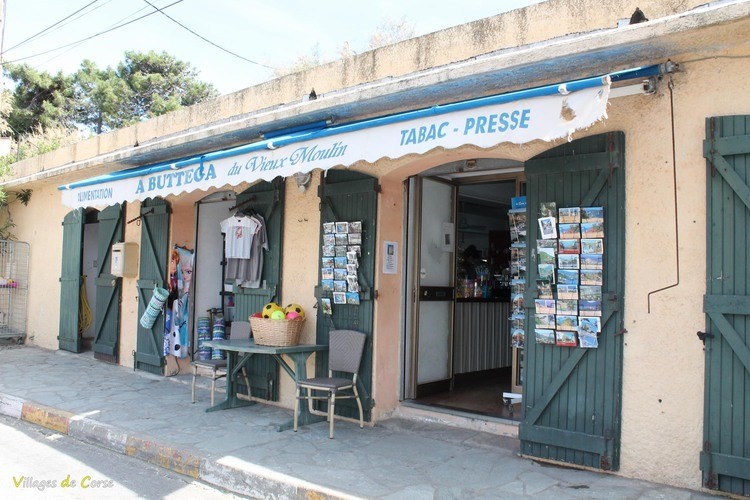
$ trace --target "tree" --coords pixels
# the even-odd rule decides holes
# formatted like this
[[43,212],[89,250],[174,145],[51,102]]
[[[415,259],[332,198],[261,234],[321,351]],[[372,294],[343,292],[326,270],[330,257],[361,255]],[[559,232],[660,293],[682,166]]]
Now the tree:
[[372,50],[415,37],[415,28],[414,24],[408,21],[406,17],[403,17],[398,21],[388,18],[382,19],[376,28],[375,32],[369,37],[369,49]]
[[134,118],[125,114],[125,107],[132,93],[125,82],[110,68],[100,70],[91,60],[83,60],[80,69],[74,74],[75,109],[74,122],[85,125],[97,134],[128,125]]

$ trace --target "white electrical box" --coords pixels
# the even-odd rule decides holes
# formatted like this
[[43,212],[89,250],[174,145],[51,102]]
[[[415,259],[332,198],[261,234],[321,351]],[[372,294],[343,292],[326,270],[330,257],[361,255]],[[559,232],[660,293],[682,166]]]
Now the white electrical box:
[[138,245],[135,243],[126,243],[120,242],[112,245],[111,256],[111,274],[118,277],[136,277],[138,273]]

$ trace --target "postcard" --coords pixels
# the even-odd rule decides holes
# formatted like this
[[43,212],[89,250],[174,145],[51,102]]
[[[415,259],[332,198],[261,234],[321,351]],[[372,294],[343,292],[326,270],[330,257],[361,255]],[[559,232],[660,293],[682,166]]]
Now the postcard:
[[347,246],[347,254],[348,256],[348,252],[356,252],[357,257],[361,257],[361,247],[358,245],[349,245],[351,246]]
[[580,300],[584,300],[591,301],[593,300],[598,301],[602,300],[602,286],[580,286]]
[[558,265],[559,269],[579,269],[580,267],[579,254],[558,254]]
[[334,280],[334,289],[333,287],[334,292],[346,292],[347,290],[347,285],[346,280]]
[[556,345],[563,347],[577,347],[576,337],[576,333],[573,331],[563,331],[555,330],[556,340]]
[[581,300],[579,303],[579,315],[586,317],[602,317],[601,305],[601,301],[588,301]]
[[330,298],[321,298],[321,309],[324,315],[332,315],[333,313],[332,309],[331,300]]
[[555,251],[551,248],[538,248],[537,253],[538,264],[550,264],[555,265]]
[[347,274],[346,269],[336,268],[334,268],[334,279],[337,280],[346,280]]
[[352,292],[360,292],[360,288],[356,274],[355,276],[348,276],[346,277],[347,287],[347,291]]
[[544,299],[535,299],[535,307],[536,313],[541,314],[555,314],[556,307],[554,300]]
[[352,221],[354,222],[349,222],[348,231],[350,233],[361,233],[362,231],[362,222],[360,221]]
[[538,219],[538,222],[541,233],[541,238],[544,240],[557,238],[557,228],[556,221],[554,217],[544,217]]
[[346,292],[333,292],[333,303],[336,304],[346,304]]
[[601,317],[580,317],[579,320],[579,333],[597,334],[601,332]]
[[346,267],[347,275],[351,276],[352,275],[356,276],[358,267],[356,263],[347,263]]
[[321,278],[324,280],[330,280],[334,279],[334,269],[332,268],[322,268]]
[[511,285],[511,293],[516,294],[523,294],[525,291],[525,283],[521,282],[517,283],[515,283]]
[[535,328],[542,328],[555,329],[555,314],[535,314]]
[[581,230],[582,238],[590,239],[595,238],[604,238],[604,224],[601,222],[595,222],[591,223],[581,223]]
[[560,239],[579,239],[581,236],[580,228],[580,224],[559,224]]
[[329,245],[335,245],[335,235],[333,234],[324,234],[323,237],[323,241],[324,245],[328,246]]
[[556,307],[556,314],[561,315],[577,315],[578,311],[578,300],[572,300],[564,299],[562,300],[558,299]]
[[335,249],[334,245],[323,245],[322,249],[322,253],[324,257],[331,257],[335,256]]
[[581,269],[590,270],[603,270],[603,254],[581,254]]
[[510,228],[516,232],[520,236],[526,236],[527,232],[527,219],[525,210],[508,210]]
[[351,291],[346,293],[346,303],[352,305],[359,305],[360,303],[360,299],[359,292],[357,291]]
[[554,279],[554,274],[555,268],[554,264],[538,264],[538,278],[544,280],[549,280],[551,283]]
[[322,261],[322,266],[320,266],[324,268],[328,267],[332,268],[335,267],[335,262],[333,257],[324,257],[320,260]]
[[538,251],[543,248],[549,248],[553,250],[556,254],[558,248],[558,244],[556,239],[550,239],[548,240],[537,240],[537,247]]
[[330,279],[325,279],[321,280],[321,286],[324,291],[333,291],[334,287],[334,280]]
[[542,218],[553,217],[554,219],[557,215],[557,208],[555,202],[540,202],[539,217]]
[[349,231],[348,227],[348,222],[336,222],[335,225],[335,232],[338,233],[348,233]]
[[565,285],[578,285],[579,281],[579,271],[575,270],[557,270],[557,283]]
[[578,331],[578,316],[572,315],[556,315],[556,330],[573,331]]
[[334,257],[334,268],[342,269],[346,269],[347,259],[346,257]]
[[557,286],[558,299],[565,300],[578,300],[579,294],[579,289],[577,285],[566,285],[562,284]]
[[362,234],[360,233],[349,233],[348,236],[348,244],[351,245],[360,245],[362,242]]
[[517,314],[513,313],[510,318],[511,328],[514,329],[525,329],[525,318],[526,318],[525,314]]
[[581,348],[598,348],[598,337],[594,334],[579,334],[579,340]]
[[345,256],[346,256],[348,265],[349,264],[354,264],[358,266],[358,255],[356,251],[348,251]]
[[543,299],[553,299],[552,283],[550,279],[543,280],[545,279],[536,279],[537,288],[537,292],[538,298]]
[[558,212],[559,224],[577,224],[581,222],[581,212],[579,207],[569,207],[567,208],[560,208]]
[[337,245],[334,247],[335,251],[335,256],[338,257],[345,257],[347,252],[346,250],[346,246],[341,245]]
[[581,285],[591,285],[602,286],[603,282],[603,270],[581,270]]
[[558,254],[580,254],[580,240],[576,239],[569,239],[563,240],[564,239],[558,240]]
[[548,329],[535,329],[535,334],[536,342],[542,344],[555,344],[555,337],[554,330]]
[[335,223],[331,222],[327,223],[323,223],[323,230],[324,234],[331,234],[335,233]]
[[348,234],[344,233],[336,233],[335,236],[335,245],[347,245],[348,243]]
[[585,223],[599,222],[604,223],[604,207],[582,207],[581,210],[581,222]]
[[581,253],[592,254],[603,254],[603,239],[581,239]]
[[513,329],[512,332],[512,338],[511,347],[516,348],[523,348],[525,343],[525,331],[520,329]]
[[510,248],[511,260],[512,262],[517,265],[525,268],[526,264],[525,248],[520,248],[512,247]]
[[523,294],[516,294],[511,297],[511,302],[512,306],[511,306],[514,313],[523,313],[524,303],[524,298]]

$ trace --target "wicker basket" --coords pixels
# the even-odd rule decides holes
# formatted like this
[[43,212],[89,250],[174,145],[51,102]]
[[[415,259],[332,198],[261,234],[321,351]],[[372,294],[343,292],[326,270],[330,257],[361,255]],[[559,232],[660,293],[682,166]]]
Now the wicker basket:
[[249,319],[255,344],[269,346],[289,346],[298,345],[300,334],[304,324],[304,318],[300,318],[289,320],[279,320],[249,317]]

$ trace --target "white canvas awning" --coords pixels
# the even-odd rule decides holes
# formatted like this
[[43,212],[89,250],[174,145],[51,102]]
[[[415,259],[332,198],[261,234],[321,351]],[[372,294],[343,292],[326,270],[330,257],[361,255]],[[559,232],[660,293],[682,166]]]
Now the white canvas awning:
[[611,80],[607,75],[598,77],[455,103],[332,127],[291,133],[247,145],[169,163],[139,167],[92,178],[59,187],[64,205],[74,208],[91,206],[102,207],[116,203],[216,188],[312,171],[316,169],[325,170],[338,166],[349,166],[361,161],[372,163],[384,157],[397,158],[410,154],[422,154],[439,147],[451,149],[466,145],[488,148],[504,143],[522,144],[536,140],[550,141],[567,137],[605,118]]

